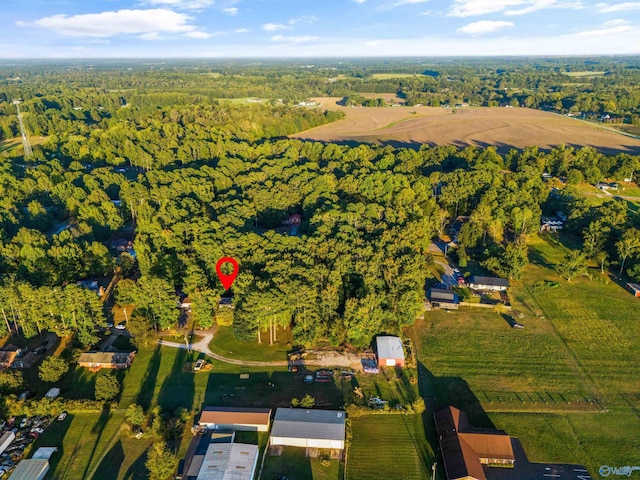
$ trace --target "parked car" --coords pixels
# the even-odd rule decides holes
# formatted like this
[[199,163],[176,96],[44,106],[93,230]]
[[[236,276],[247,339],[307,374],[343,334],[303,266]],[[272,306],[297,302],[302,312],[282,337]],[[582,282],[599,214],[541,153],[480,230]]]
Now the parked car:
[[313,375],[308,374],[310,375],[305,375],[304,380],[305,383],[310,383],[314,381],[314,379]]
[[109,322],[109,323],[106,324],[106,327],[109,328],[113,328],[114,326],[114,324]]
[[67,416],[67,412],[62,412],[57,418],[58,421],[61,422],[65,420]]
[[19,428],[26,428],[29,423],[29,421],[28,417],[24,417],[21,421],[19,425]]
[[124,322],[122,323],[121,323],[115,326],[116,329],[121,330],[125,330],[126,328],[126,326]]

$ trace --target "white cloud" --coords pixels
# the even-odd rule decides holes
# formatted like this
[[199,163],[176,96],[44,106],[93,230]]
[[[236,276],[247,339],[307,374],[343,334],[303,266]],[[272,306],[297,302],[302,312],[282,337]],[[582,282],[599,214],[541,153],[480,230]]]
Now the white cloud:
[[640,2],[636,1],[637,2],[626,2],[614,4],[600,3],[596,5],[600,13],[609,13],[616,12],[633,10],[640,9]]
[[240,28],[233,31],[236,33],[247,33],[251,32],[251,29],[244,28]]
[[59,14],[41,18],[33,22],[34,26],[50,29],[63,36],[80,37],[109,37],[120,34],[143,35],[166,33],[180,33],[195,32],[196,27],[187,23],[193,17],[166,9],[149,9],[147,10],[128,10],[110,11],[94,14],[87,14],[71,15]]
[[238,8],[234,7],[229,7],[231,8],[224,8],[222,11],[227,14],[233,16],[237,15],[239,11]]
[[214,0],[142,0],[141,5],[162,6],[170,6],[177,9],[198,10],[208,7],[214,4]]
[[393,6],[400,6],[410,4],[416,4],[425,3],[431,0],[399,0],[393,4],[395,5]]
[[182,35],[185,37],[197,39],[207,39],[211,37],[212,37],[212,35],[208,33],[200,31],[190,31],[192,32],[187,32]]
[[148,33],[142,34],[137,37],[140,38],[140,39],[150,41],[162,40],[164,38],[157,32],[150,32]]
[[366,0],[352,0],[356,3],[361,4],[365,3]]
[[609,36],[632,31],[636,28],[628,23],[630,22],[620,19],[604,22],[600,27],[594,29],[578,32],[572,35],[575,37],[587,37],[591,38],[596,37]]
[[302,15],[302,16],[295,18],[290,19],[288,22],[290,25],[294,25],[298,23],[312,24],[317,22],[319,20],[316,16],[310,15]]
[[275,31],[293,28],[290,26],[281,24],[271,23],[267,23],[262,26],[262,30],[269,31]]
[[276,35],[272,37],[271,36],[271,40],[275,42],[299,43],[311,42],[316,40],[320,37],[310,35],[304,36],[288,36]]
[[505,28],[514,26],[513,22],[503,21],[478,21],[466,25],[458,29],[458,32],[467,34],[476,35],[484,34],[494,32]]
[[448,16],[459,17],[478,16],[493,13],[503,12],[507,15],[520,15],[529,13],[544,9],[553,8],[576,9],[583,8],[582,0],[478,0],[453,0]]

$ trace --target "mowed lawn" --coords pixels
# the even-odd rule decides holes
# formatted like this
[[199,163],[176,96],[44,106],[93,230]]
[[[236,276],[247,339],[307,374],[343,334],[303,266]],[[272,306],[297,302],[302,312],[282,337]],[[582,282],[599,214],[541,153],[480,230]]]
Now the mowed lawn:
[[380,414],[357,417],[351,419],[351,442],[348,448],[346,475],[346,480],[421,480],[430,477],[430,473],[433,456],[433,451],[426,439],[422,415],[384,415]]
[[265,459],[263,472],[261,478],[263,480],[272,480],[281,476],[285,476],[288,480],[343,480],[342,463],[338,460],[331,460],[327,466],[322,465],[321,461],[317,458],[309,458],[305,457],[305,448],[285,447],[280,456],[267,455]]

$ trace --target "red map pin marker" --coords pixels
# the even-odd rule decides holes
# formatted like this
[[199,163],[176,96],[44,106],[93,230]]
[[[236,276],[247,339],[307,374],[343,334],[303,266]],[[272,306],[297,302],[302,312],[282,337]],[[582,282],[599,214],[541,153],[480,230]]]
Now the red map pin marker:
[[[225,289],[225,290],[229,290],[234,282],[238,274],[239,268],[238,262],[234,258],[228,257],[223,257],[217,262],[216,267],[216,271],[219,278]],[[226,263],[230,263],[233,267],[233,271],[228,275],[224,274],[221,269],[222,265]]]

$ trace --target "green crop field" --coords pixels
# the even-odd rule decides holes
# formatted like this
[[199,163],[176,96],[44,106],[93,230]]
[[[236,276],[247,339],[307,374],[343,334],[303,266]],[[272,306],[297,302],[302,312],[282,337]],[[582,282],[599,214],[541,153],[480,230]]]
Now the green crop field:
[[427,441],[425,435],[425,430],[421,415],[367,415],[351,419],[351,435],[352,439],[348,449],[346,476],[347,480],[408,480],[430,478],[429,474],[433,457],[433,450]]
[[513,307],[524,315],[519,321],[526,327],[521,330],[511,329],[502,313],[489,309],[465,308],[450,313],[436,311],[425,314],[425,319],[410,330],[420,361],[420,389],[432,404],[458,403],[469,408],[472,421],[479,426],[498,427],[519,438],[530,460],[540,462],[582,463],[594,474],[601,464],[625,465],[631,462],[640,442],[637,434],[639,430],[640,384],[636,375],[639,368],[640,334],[637,328],[639,304],[622,286],[594,267],[589,270],[590,278],[573,279],[570,283],[556,275],[553,268],[562,261],[570,248],[554,236],[533,236],[529,242],[531,263],[521,281],[513,281],[509,294]]

